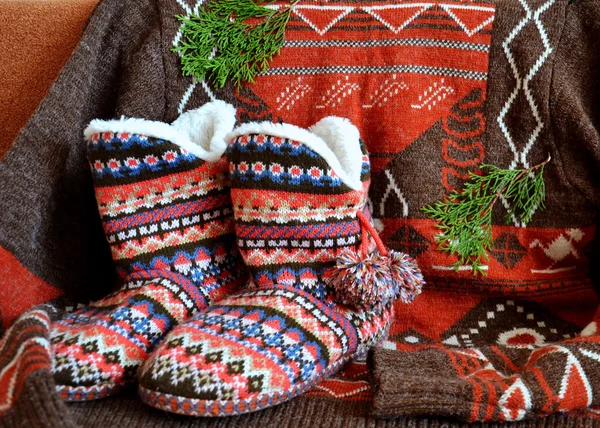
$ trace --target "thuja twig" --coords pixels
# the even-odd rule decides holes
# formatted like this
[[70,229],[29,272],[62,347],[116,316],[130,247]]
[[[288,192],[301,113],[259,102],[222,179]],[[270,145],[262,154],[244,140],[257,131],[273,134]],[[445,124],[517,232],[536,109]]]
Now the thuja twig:
[[457,271],[460,266],[471,265],[474,274],[484,273],[482,260],[489,260],[487,252],[492,247],[492,214],[494,206],[502,196],[511,203],[506,218],[507,225],[513,217],[525,224],[529,222],[536,209],[544,209],[545,194],[545,185],[543,179],[543,171],[546,164],[552,159],[549,155],[544,162],[526,169],[519,170],[501,169],[493,165],[481,165],[482,175],[470,173],[470,179],[461,191],[453,191],[446,199],[421,209],[424,213],[437,222],[441,233],[436,236],[436,242],[441,251],[458,256],[458,261],[451,266]]
[[239,86],[243,82],[253,82],[256,76],[267,69],[269,63],[275,55],[279,53],[285,38],[285,28],[289,20],[292,9],[299,0],[295,0],[288,6],[278,9],[267,7],[277,0],[211,0],[206,7],[189,17],[181,16],[176,17],[183,22],[181,42],[173,50],[181,55],[183,75],[194,76],[200,80],[209,78],[217,89],[222,88],[229,80]]

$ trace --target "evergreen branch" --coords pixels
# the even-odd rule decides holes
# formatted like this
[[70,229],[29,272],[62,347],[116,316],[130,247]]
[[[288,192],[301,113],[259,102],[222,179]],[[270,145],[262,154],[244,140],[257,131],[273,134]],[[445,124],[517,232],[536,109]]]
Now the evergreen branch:
[[292,9],[299,0],[294,0],[289,6],[279,9],[274,9],[267,7],[277,0],[211,0],[207,6],[194,15],[177,17],[183,24],[181,42],[173,50],[181,56],[183,76],[194,76],[200,80],[208,78],[218,90],[232,80],[238,87],[242,82],[254,82],[254,78],[260,73],[265,71],[273,57],[279,53],[285,38],[285,28],[289,20]]
[[513,217],[525,224],[530,221],[536,209],[543,209],[546,194],[543,176],[544,167],[552,159],[549,155],[544,162],[526,169],[518,170],[501,169],[493,165],[485,164],[480,167],[485,174],[481,175],[469,173],[470,181],[465,184],[462,191],[454,191],[444,200],[422,208],[424,213],[437,222],[441,233],[435,237],[436,243],[441,251],[458,256],[458,261],[451,266],[456,270],[463,265],[471,265],[474,274],[485,274],[482,261],[490,259],[487,253],[493,244],[492,229],[492,216],[493,208],[501,197],[511,202],[511,207],[507,214],[506,221],[508,225]]

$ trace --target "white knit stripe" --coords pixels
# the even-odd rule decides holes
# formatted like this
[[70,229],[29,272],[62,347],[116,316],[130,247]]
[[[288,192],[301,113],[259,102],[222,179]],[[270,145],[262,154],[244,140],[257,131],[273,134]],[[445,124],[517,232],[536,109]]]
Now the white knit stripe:
[[521,162],[525,168],[529,168],[529,163],[527,159],[527,155],[537,140],[544,126],[543,122],[529,86],[531,81],[546,61],[552,51],[545,28],[540,20],[540,15],[549,9],[555,2],[555,0],[549,0],[535,11],[533,19],[537,27],[545,49],[529,72],[524,81],[524,89],[526,97],[532,110],[533,115],[536,120],[537,125],[529,139],[527,145],[521,153]]
[[408,203],[405,198],[401,190],[396,183],[393,176],[390,171],[386,168],[384,170],[384,174],[388,180],[388,184],[385,191],[379,207],[379,214],[382,218],[386,216],[385,209],[385,204],[390,196],[394,193],[402,205],[402,216],[406,218],[408,215],[408,209],[409,211]]
[[[178,113],[182,114],[193,92],[200,83],[203,88],[212,102],[218,99],[217,98],[209,87],[205,80],[199,82],[194,76],[192,82],[184,93],[178,105]],[[193,14],[197,14],[200,8],[206,0],[197,0],[193,8],[191,8],[186,4],[184,0],[175,0],[184,10],[188,19]],[[179,28],[173,41],[173,46],[176,48],[181,40],[184,24],[182,23]],[[210,58],[214,57],[216,51],[216,47],[211,53]]]
[[463,30],[470,37],[481,30],[494,21],[495,16],[493,13],[488,19],[481,23],[475,28],[470,30],[459,18],[456,14],[452,12],[452,9],[463,10],[469,10],[491,12],[495,12],[495,7],[488,7],[468,5],[442,4],[438,5],[445,10]]
[[[517,169],[521,163],[523,168],[529,168],[530,166],[527,156],[538,139],[544,124],[530,88],[530,83],[545,63],[552,51],[546,30],[539,17],[554,4],[557,0],[548,0],[533,12],[526,0],[518,0],[526,13],[523,19],[518,23],[505,40],[502,45],[507,59],[516,82],[515,87],[508,98],[497,119],[500,128],[507,141],[509,148],[513,154],[513,159],[509,165],[508,169]],[[514,57],[510,49],[510,45],[523,29],[532,21],[535,23],[543,43],[544,49],[534,64],[527,72],[525,78],[522,77]],[[516,145],[505,121],[506,116],[517,99],[522,88],[536,122],[536,126],[529,137],[523,149],[519,150]],[[527,227],[512,214],[511,219],[515,227]],[[502,195],[501,202],[507,211],[511,209],[509,202]],[[536,207],[531,214],[535,213]]]
[[[173,47],[177,47],[179,43],[182,36],[182,33],[184,25],[185,24],[181,23],[175,37],[173,41]],[[186,17],[190,18],[188,17],[191,15],[192,11],[189,7],[185,2],[184,0],[176,0],[179,5],[183,8],[186,14]],[[199,0],[198,3],[201,3],[205,0]]]
[[497,120],[500,128],[508,143],[510,149],[513,153],[514,157],[513,161],[509,164],[509,169],[515,169],[518,164],[518,151],[514,143],[511,135],[504,121],[505,117],[515,101],[522,87],[522,80],[515,60],[509,47],[512,42],[519,34],[522,31],[526,24],[530,22],[532,17],[531,11],[525,0],[519,0],[526,12],[525,16],[510,33],[503,43],[502,46],[516,81],[515,87],[505,104]]
[[176,0],[178,4],[182,7],[188,16],[192,13],[192,11],[187,3],[183,0]]
[[198,83],[196,78],[194,77],[193,76],[192,82],[188,88],[185,92],[178,106],[178,113],[181,114],[184,110],[191,96]]
[[[212,101],[218,100],[217,99],[205,80],[202,80],[200,83],[211,100]],[[217,46],[214,46],[209,56],[209,59],[213,59],[215,56],[217,52]]]

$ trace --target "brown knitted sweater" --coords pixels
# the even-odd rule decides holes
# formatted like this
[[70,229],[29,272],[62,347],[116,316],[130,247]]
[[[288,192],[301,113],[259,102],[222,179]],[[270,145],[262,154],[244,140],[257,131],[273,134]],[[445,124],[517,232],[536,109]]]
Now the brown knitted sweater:
[[[179,42],[177,15],[188,14],[201,3],[190,0],[104,0],[98,5],[75,52],[51,90],[0,165],[0,327],[4,334],[0,347],[0,426],[445,426],[476,420],[494,424],[518,419],[521,426],[570,426],[600,423],[600,315],[594,284],[598,264],[596,230],[600,188],[600,0],[475,0],[421,1],[335,0],[298,3],[288,26],[286,44],[267,72],[252,85],[216,91],[208,84],[181,77],[179,58],[170,49]],[[48,323],[79,303],[105,296],[114,287],[114,270],[100,223],[81,137],[83,128],[94,118],[135,117],[171,122],[184,110],[197,107],[213,99],[222,99],[237,106],[239,121],[272,120],[307,126],[328,115],[346,116],[358,125],[371,153],[374,177],[370,196],[372,212],[386,225],[382,237],[389,246],[416,256],[428,283],[414,305],[397,304],[397,320],[386,343],[373,351],[368,362],[355,363],[307,394],[278,407],[241,417],[211,420],[183,418],[159,412],[140,403],[135,392],[96,402],[65,405],[54,390],[48,351]],[[505,223],[507,203],[495,206],[494,246],[486,263],[487,276],[446,269],[455,260],[439,252],[434,242],[437,228],[419,209],[446,196],[485,162],[504,168],[523,168],[542,162],[550,154],[553,161],[546,167],[547,209],[536,213],[530,224]]]

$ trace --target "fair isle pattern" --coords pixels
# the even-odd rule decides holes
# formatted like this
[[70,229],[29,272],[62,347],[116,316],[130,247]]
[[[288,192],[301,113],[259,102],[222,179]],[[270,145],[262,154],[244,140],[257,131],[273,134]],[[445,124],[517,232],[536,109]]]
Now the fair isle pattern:
[[370,166],[366,150],[361,143],[363,152],[361,172],[362,190],[352,190],[346,185],[324,159],[302,142],[282,137],[258,134],[235,137],[228,148],[229,167],[232,183],[232,198],[236,221],[236,233],[240,250],[252,276],[254,284],[259,285],[282,279],[284,284],[293,285],[310,292],[323,301],[330,301],[329,293],[323,282],[324,269],[332,265],[339,254],[346,248],[357,249],[360,243],[361,229],[355,213],[363,210],[366,203],[366,192],[370,178]]
[[228,193],[225,159],[210,164],[167,140],[124,132],[98,132],[88,139],[88,157],[93,176],[101,219],[122,286],[117,292],[70,315],[52,326],[53,371],[59,392],[65,400],[90,400],[113,394],[135,380],[138,368],[150,351],[172,328],[208,306],[212,301],[223,297],[244,282],[245,270],[239,253],[235,247],[231,201]]
[[[116,392],[119,387],[132,380],[139,365],[145,358],[149,349],[158,341],[176,324],[188,318],[195,312],[195,308],[206,306],[206,301],[193,301],[176,283],[164,278],[158,277],[152,280],[148,280],[139,288],[118,293],[70,315],[52,326],[51,338],[54,356],[52,368],[56,379],[75,387],[58,387],[63,399],[91,399],[103,394],[104,389]],[[90,396],[85,394],[85,387],[89,387]]]
[[96,189],[96,198],[98,202],[101,217],[114,218],[127,214],[132,214],[141,209],[148,209],[162,207],[166,208],[173,203],[189,200],[202,200],[208,194],[212,192],[219,193],[223,187],[223,183],[215,180],[215,176],[222,175],[222,166],[216,163],[198,169],[189,174],[177,174],[163,176],[157,179],[152,179],[127,185],[112,186]]
[[49,331],[52,317],[57,310],[50,305],[41,305],[21,315],[0,340],[0,419],[10,410],[22,395],[24,384],[29,376],[37,372],[42,373],[51,369]]
[[[134,240],[129,240],[121,244],[116,244],[111,247],[114,260],[126,260],[139,259],[162,250],[189,245],[204,239],[208,236],[215,236],[226,234],[231,230],[231,222],[225,219],[222,223],[216,220],[213,222],[205,224],[203,228],[199,226],[193,226],[179,231],[166,233],[162,236],[156,236]],[[135,238],[135,232],[124,238]],[[177,227],[177,222],[173,222],[176,224],[171,227]],[[154,232],[159,232],[157,227]]]
[[359,343],[359,347],[358,354],[364,353],[373,345],[382,343],[388,336],[390,326],[394,320],[395,312],[394,302],[385,306],[378,311],[356,311],[344,306],[338,306],[338,311],[349,320],[351,324],[355,326]]
[[[351,321],[347,316],[347,308],[336,306],[332,308],[325,305],[310,294],[293,287],[274,284],[226,299],[173,330],[142,367],[139,390],[142,400],[155,407],[171,412],[197,416],[220,416],[242,414],[277,405],[309,390],[322,380],[337,372],[347,362],[366,353],[369,347],[382,340],[388,330],[393,314],[391,305],[381,314],[358,317]],[[366,318],[377,319],[373,324],[363,322]]]
[[226,416],[239,415],[257,411],[280,404],[306,392],[310,391],[317,384],[339,371],[351,359],[359,355],[348,356],[338,361],[319,373],[311,380],[295,385],[290,389],[283,392],[276,392],[257,398],[237,401],[215,400],[199,400],[171,394],[157,392],[143,387],[139,388],[140,398],[149,405],[161,410],[191,416]]
[[[253,280],[248,291],[225,299],[174,329],[143,366],[140,372],[140,395],[146,403],[166,411],[199,416],[221,416],[247,413],[276,405],[303,393],[384,338],[392,322],[394,312],[392,304],[370,311],[359,311],[339,304],[324,281],[325,273],[334,266],[337,256],[344,250],[359,250],[363,237],[368,236],[365,244],[371,249],[374,245],[356,216],[364,210],[370,175],[369,157],[360,141],[342,141],[346,145],[356,144],[363,154],[358,173],[363,185],[356,191],[345,184],[322,157],[302,142],[264,134],[249,134],[234,138],[228,149],[236,233],[239,247]],[[292,174],[296,170],[306,173]]]
[[[118,273],[124,278],[138,270],[170,270],[188,276],[200,289],[206,283],[214,282],[215,276],[224,266],[226,271],[231,272],[239,261],[234,245],[231,200],[228,194],[225,159],[210,164],[165,140],[132,134],[104,132],[93,136],[89,142],[89,159],[92,169],[99,208]],[[98,163],[108,164],[112,161],[125,165],[127,159],[150,157],[165,162],[163,166],[139,171],[134,169],[114,175],[96,171],[94,165]],[[185,161],[176,163],[180,157]]]
[[[105,154],[105,156],[95,157],[92,163],[92,169],[96,178],[100,180],[108,176],[115,178],[136,177],[146,170],[154,172],[171,169],[175,169],[186,163],[193,163],[197,160],[196,156],[176,147],[171,150],[162,150],[161,145],[171,145],[167,141],[159,139],[150,139],[146,136],[124,133],[105,132],[101,135],[95,133],[89,143],[90,154]],[[139,155],[132,155],[125,158],[111,157],[111,151],[135,150],[135,148],[139,149]]]
[[[181,394],[196,394],[198,398],[208,400],[226,399],[230,401],[246,399],[256,393],[267,391],[283,392],[295,383],[307,381],[327,366],[331,361],[339,359],[343,354],[354,352],[357,348],[356,332],[348,320],[309,294],[288,286],[270,285],[259,289],[224,299],[173,331],[142,369],[143,384],[147,387],[154,383],[157,387],[166,380],[171,381]],[[221,372],[227,372],[228,378],[220,377]],[[186,350],[182,359],[181,347]]]

